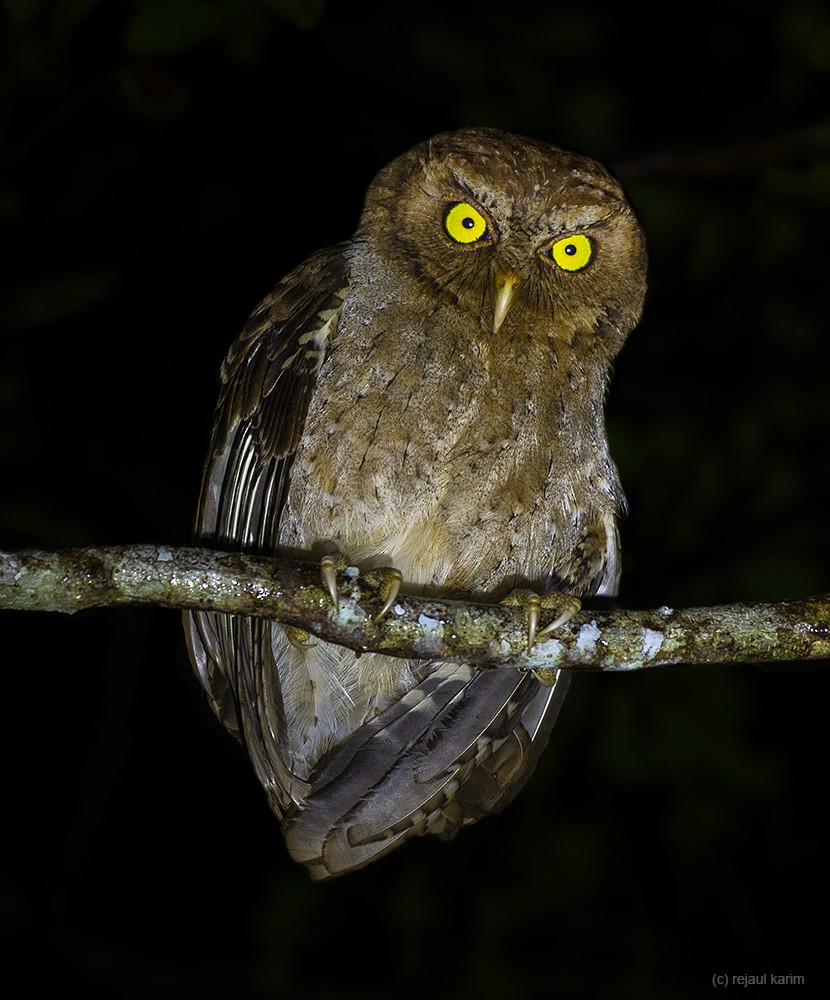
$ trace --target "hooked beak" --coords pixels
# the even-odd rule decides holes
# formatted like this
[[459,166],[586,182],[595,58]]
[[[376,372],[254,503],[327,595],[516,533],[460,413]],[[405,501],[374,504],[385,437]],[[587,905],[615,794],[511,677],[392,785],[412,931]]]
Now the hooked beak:
[[520,283],[520,279],[515,275],[509,273],[505,274],[500,272],[496,274],[493,325],[493,334],[498,333],[511,306]]

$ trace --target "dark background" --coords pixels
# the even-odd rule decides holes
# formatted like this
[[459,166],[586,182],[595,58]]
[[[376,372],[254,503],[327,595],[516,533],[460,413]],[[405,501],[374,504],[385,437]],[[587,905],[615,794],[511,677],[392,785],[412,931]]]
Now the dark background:
[[[487,123],[585,151],[623,176],[650,240],[651,274],[646,316],[620,357],[609,401],[609,434],[632,509],[624,525],[623,604],[645,607],[791,598],[830,591],[827,302],[830,216],[830,13],[823,2],[696,4],[639,15],[636,6],[565,2],[389,5],[295,0],[135,0],[131,2],[4,0],[0,5],[0,213],[4,264],[0,273],[0,548],[188,541],[223,354],[258,298],[312,250],[350,235],[369,179],[389,159],[440,129]],[[558,729],[531,786],[505,814],[469,830],[450,846],[422,840],[363,873],[318,886],[290,861],[248,764],[211,723],[192,684],[176,613],[139,610],[89,612],[70,617],[4,614],[0,622],[3,710],[2,931],[9,953],[3,978],[26,977],[15,996],[80,987],[86,997],[308,997],[473,996],[696,997],[710,993],[712,974],[804,974],[807,996],[828,990],[823,931],[827,889],[827,671],[723,666],[576,678]]]

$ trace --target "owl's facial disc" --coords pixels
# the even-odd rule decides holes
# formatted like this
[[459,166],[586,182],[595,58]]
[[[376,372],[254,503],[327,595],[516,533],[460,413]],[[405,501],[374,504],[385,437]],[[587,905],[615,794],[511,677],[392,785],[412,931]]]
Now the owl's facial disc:
[[495,291],[493,326],[493,334],[498,333],[513,302],[521,280],[515,273],[505,273],[497,270],[494,281]]

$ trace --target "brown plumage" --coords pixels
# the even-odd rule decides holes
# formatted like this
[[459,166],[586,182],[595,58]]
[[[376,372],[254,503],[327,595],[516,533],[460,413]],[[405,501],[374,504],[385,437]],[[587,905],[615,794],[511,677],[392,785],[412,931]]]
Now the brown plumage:
[[[198,516],[198,534],[220,546],[263,552],[343,553],[362,568],[392,564],[403,573],[404,588],[468,592],[498,601],[516,586],[583,596],[616,593],[619,570],[616,518],[624,500],[606,442],[602,404],[610,362],[641,315],[647,260],[641,231],[618,183],[599,165],[585,157],[489,128],[438,135],[387,165],[371,183],[355,238],[315,255],[280,282],[253,314],[228,355]],[[531,774],[557,716],[569,678],[563,671],[549,688],[532,675],[355,654],[325,643],[299,648],[277,624],[200,612],[186,619],[193,662],[217,714],[244,742],[282,828],[290,853],[320,879],[367,865],[413,835],[435,833],[446,837],[509,802]]]

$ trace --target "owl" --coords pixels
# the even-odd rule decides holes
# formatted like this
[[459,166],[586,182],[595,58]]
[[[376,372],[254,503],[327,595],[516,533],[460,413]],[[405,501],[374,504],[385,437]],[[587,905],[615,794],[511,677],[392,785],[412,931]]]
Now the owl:
[[[253,312],[222,366],[222,385],[197,517],[200,540],[225,549],[316,558],[335,603],[338,553],[365,572],[384,566],[387,608],[398,590],[500,601],[513,592],[579,597],[615,594],[619,575],[617,519],[625,499],[607,445],[603,405],[610,364],[642,313],[647,256],[642,231],[617,180],[590,158],[486,127],[439,134],[391,162],[372,181],[354,238],[316,253],[283,279]],[[269,621],[200,611],[185,618],[190,656],[215,714],[243,743],[280,823],[289,854],[319,880],[360,869],[419,834],[453,837],[461,828],[502,809],[527,782],[550,736],[569,683],[566,670],[542,679],[537,674],[355,653]],[[538,603],[528,602],[529,645],[535,637]]]

